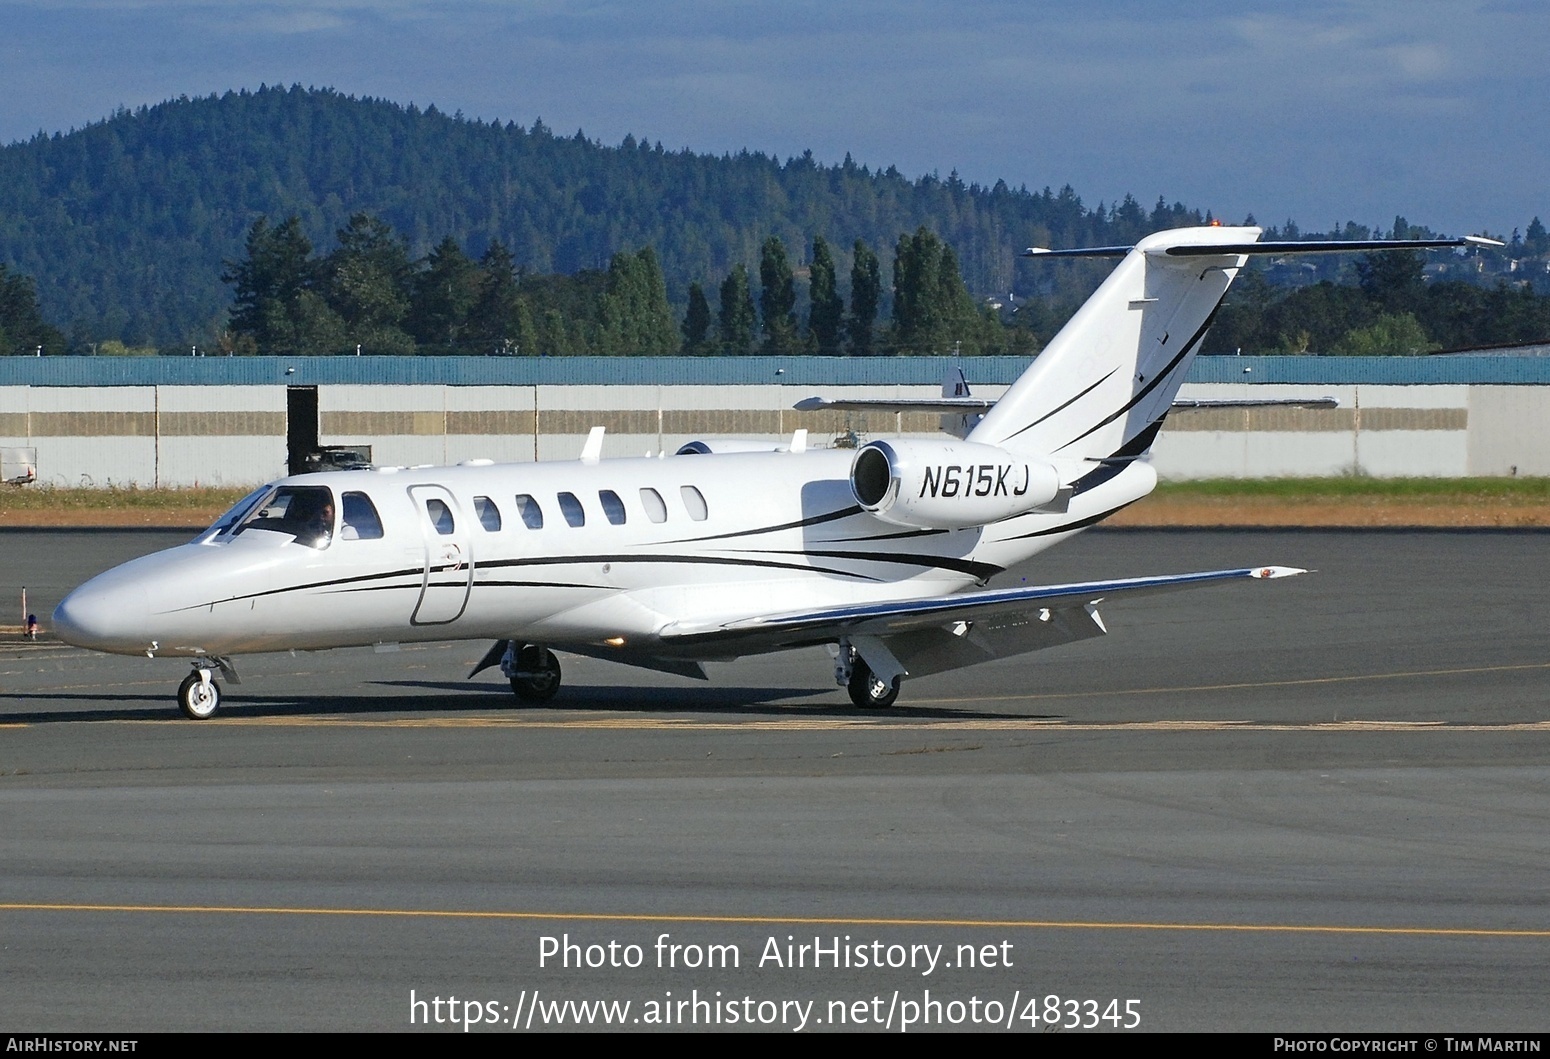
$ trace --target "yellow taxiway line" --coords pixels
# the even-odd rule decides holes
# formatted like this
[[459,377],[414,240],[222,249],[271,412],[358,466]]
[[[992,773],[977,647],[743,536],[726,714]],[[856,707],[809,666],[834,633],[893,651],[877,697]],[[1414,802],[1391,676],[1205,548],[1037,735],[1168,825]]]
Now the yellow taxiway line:
[[283,906],[154,905],[95,903],[11,903],[0,903],[0,912],[35,912],[356,917],[526,921],[533,922],[601,922],[802,927],[864,927],[1105,931],[1146,931],[1517,938],[1550,938],[1550,929],[1232,923],[931,918],[814,916],[785,916],[610,913],[577,913],[493,910],[287,907]]
[[[562,720],[498,717],[432,717],[368,719],[317,717],[239,717],[226,714],[209,725],[296,728],[384,728],[592,730],[707,732],[712,731],[765,731],[946,732],[950,731],[1103,732],[1230,732],[1324,733],[1384,732],[1393,733],[1501,733],[1550,732],[1550,721],[1459,724],[1445,721],[1358,720],[1297,723],[1269,723],[1246,720],[1163,720],[1128,722],[1077,722],[1037,719],[872,720],[860,718],[815,718],[724,721],[669,717],[620,717]],[[92,722],[139,725],[163,725],[169,721],[141,719]]]

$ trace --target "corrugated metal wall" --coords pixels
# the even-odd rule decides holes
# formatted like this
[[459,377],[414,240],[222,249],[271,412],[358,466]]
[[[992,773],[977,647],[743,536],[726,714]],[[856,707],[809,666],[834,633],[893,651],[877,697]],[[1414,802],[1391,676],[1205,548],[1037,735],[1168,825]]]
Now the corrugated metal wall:
[[[812,445],[827,445],[850,428],[868,437],[935,434],[939,417],[927,414],[796,412],[791,405],[810,395],[887,397],[935,395],[947,359],[620,358],[341,358],[284,361],[274,358],[6,358],[0,361],[0,446],[36,447],[40,480],[62,484],[253,484],[285,474],[287,386],[317,386],[319,440],[326,445],[370,444],[378,464],[438,464],[483,457],[502,461],[575,458],[591,426],[606,426],[605,456],[667,452],[699,436],[786,438],[797,428],[810,430]],[[1184,398],[1337,397],[1336,409],[1277,408],[1175,411],[1153,451],[1159,474],[1174,478],[1361,473],[1377,475],[1550,475],[1550,358],[1232,358],[1200,358],[1184,391]],[[962,362],[978,394],[995,398],[1026,365],[1020,358],[980,358]]]
[[[679,386],[726,385],[938,385],[950,358],[690,357],[643,358],[631,357],[339,357],[260,357],[0,357],[0,386],[415,385],[484,386],[587,386],[617,384]],[[1418,357],[1328,357],[1320,356],[1198,357],[1188,379],[1200,383],[1431,385],[1455,383],[1483,385],[1550,385],[1550,356],[1453,355]],[[981,357],[961,361],[972,383],[1010,385],[1030,363],[1020,357]]]

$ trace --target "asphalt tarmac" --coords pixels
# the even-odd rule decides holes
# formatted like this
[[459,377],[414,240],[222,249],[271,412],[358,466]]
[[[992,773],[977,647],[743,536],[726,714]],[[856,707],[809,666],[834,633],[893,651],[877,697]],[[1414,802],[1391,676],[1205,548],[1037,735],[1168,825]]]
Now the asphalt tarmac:
[[[1020,575],[1038,582],[1274,564],[1315,568],[1316,575],[1112,603],[1103,608],[1109,637],[906,684],[895,709],[860,712],[832,682],[827,654],[816,649],[716,666],[707,685],[565,655],[566,686],[547,709],[517,708],[498,676],[462,679],[487,644],[247,658],[216,719],[185,721],[172,700],[187,663],[94,655],[57,644],[0,644],[0,1025],[22,1032],[282,1029],[455,1030],[594,1028],[866,1029],[1412,1031],[1450,1034],[1546,1030],[1550,988],[1549,533],[1095,531],[1053,550]],[[39,617],[86,575],[189,534],[0,531],[6,594],[25,584]]]

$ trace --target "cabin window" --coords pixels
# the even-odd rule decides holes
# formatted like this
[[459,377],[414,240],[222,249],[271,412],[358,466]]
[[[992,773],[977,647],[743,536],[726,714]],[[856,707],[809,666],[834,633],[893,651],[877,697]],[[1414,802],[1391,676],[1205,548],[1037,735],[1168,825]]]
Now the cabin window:
[[708,516],[708,509],[705,499],[700,491],[692,485],[681,486],[681,494],[685,507],[690,518],[695,521],[705,521]]
[[455,522],[452,511],[446,503],[436,498],[429,498],[425,501],[426,511],[434,528],[439,535],[452,535],[455,531]]
[[249,515],[234,533],[239,534],[247,530],[265,530],[290,534],[297,542],[320,550],[327,547],[334,533],[335,517],[333,494],[328,488],[313,486],[283,486],[278,488]]
[[528,529],[543,529],[544,521],[542,510],[535,498],[528,494],[520,494],[515,497],[515,503],[519,514]]
[[599,499],[607,520],[614,525],[624,525],[627,517],[625,506],[617,493],[611,490],[600,490]]
[[575,527],[582,527],[585,523],[585,515],[584,510],[579,500],[574,494],[567,492],[558,493],[558,502],[563,515],[570,526]]
[[346,492],[342,496],[341,540],[352,540],[381,539],[384,535],[384,530],[379,516],[372,502],[366,494],[359,492]]
[[664,523],[667,518],[667,510],[663,497],[653,488],[641,488],[639,493],[642,504],[650,521],[654,523]]
[[491,498],[483,496],[476,496],[473,501],[475,510],[479,520],[484,529],[490,532],[499,532],[502,527],[502,519],[498,508]]

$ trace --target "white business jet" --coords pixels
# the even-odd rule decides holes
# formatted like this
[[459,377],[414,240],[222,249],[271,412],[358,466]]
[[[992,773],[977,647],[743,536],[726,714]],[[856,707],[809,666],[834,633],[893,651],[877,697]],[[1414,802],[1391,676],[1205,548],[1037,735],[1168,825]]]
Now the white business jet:
[[54,611],[54,628],[69,643],[112,653],[189,657],[194,667],[177,694],[187,716],[208,719],[221,703],[217,673],[236,683],[235,655],[461,639],[495,641],[475,672],[498,664],[520,701],[545,702],[560,689],[561,671],[553,649],[704,679],[703,662],[823,643],[833,653],[835,677],[859,707],[892,705],[902,680],[1104,634],[1099,601],[1241,579],[1274,579],[1303,571],[1276,566],[999,590],[984,587],[993,576],[1149,494],[1157,480],[1146,456],[1229,285],[1252,254],[1487,245],[1480,239],[1262,244],[1257,227],[1202,227],[1157,233],[1130,247],[1028,252],[1035,256],[1115,256],[1123,260],[999,401],[949,396],[926,405],[974,423],[963,438],[875,441],[856,450],[809,450],[801,430],[787,442],[694,442],[670,457],[599,460],[602,432],[595,429],[579,461],[494,465],[485,460],[434,469],[375,468],[291,476],[256,490],[189,544],[132,561],[80,585]]

